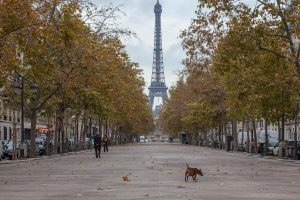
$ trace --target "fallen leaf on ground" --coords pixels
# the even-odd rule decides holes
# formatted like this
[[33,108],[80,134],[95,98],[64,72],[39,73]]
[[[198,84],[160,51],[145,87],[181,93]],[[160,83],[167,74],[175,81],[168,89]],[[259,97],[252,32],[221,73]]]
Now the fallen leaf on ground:
[[146,197],[147,197],[150,195],[148,194],[143,195]]
[[226,185],[222,182],[218,184],[220,185],[218,186],[222,186]]
[[185,188],[185,186],[181,186],[181,185],[176,188]]
[[98,186],[97,190],[104,190],[106,188],[99,186]]
[[128,176],[121,177],[123,178],[123,181],[129,181]]

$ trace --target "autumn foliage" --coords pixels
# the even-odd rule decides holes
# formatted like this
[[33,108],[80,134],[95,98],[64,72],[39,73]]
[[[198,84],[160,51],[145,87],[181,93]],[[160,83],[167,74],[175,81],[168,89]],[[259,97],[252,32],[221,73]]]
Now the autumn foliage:
[[[5,0],[0,2],[0,85],[8,90],[19,75],[25,79],[24,89],[26,100],[26,115],[31,121],[31,143],[34,147],[37,116],[41,115],[52,119],[56,118],[56,123],[64,122],[67,113],[82,118],[85,124],[89,118],[97,119],[103,123],[107,122],[111,128],[130,135],[138,134],[152,129],[152,118],[151,111],[147,103],[147,98],[143,93],[144,81],[142,77],[142,72],[138,65],[130,60],[121,41],[121,37],[129,37],[133,34],[128,30],[119,28],[116,22],[120,9],[110,6],[97,7],[87,0]],[[33,93],[30,88],[34,84],[38,91]],[[31,148],[31,155],[33,158],[35,148]],[[64,141],[64,135],[60,136],[62,141]],[[86,140],[83,134],[81,139]]]
[[[182,46],[186,52],[186,57],[183,61],[185,68],[176,86],[172,90],[170,99],[164,108],[161,118],[166,129],[171,130],[175,133],[183,132],[196,134],[200,133],[203,140],[213,129],[220,135],[220,139],[227,135],[228,127],[236,126],[235,121],[251,123],[262,120],[284,126],[284,119],[293,120],[298,112],[299,94],[300,60],[299,33],[299,5],[300,1],[296,0],[288,1],[279,0],[273,1],[269,0],[259,1],[255,4],[247,5],[245,1],[225,0],[199,0],[196,16],[193,20],[189,28],[181,33]],[[237,133],[232,129],[236,141]],[[282,132],[280,140],[285,139]]]

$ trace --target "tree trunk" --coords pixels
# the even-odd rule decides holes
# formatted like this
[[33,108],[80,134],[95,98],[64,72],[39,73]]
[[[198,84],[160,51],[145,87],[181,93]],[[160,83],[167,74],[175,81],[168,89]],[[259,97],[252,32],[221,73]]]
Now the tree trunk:
[[219,148],[221,148],[222,138],[222,125],[220,125],[219,128],[218,132],[219,134]]
[[60,126],[61,138],[61,153],[65,153],[65,129],[64,120],[63,113],[61,113],[60,122],[60,124],[61,128]]
[[61,143],[62,145],[61,140],[61,128],[62,124],[61,126],[61,120],[59,116],[57,120],[58,122],[58,133],[57,138],[58,136],[58,143],[59,151],[56,153],[61,153],[62,152],[62,148]]
[[220,136],[219,140],[220,138],[220,143],[219,148],[222,149],[224,148],[223,145],[224,147],[223,142],[223,137],[224,139],[223,135],[224,136],[223,132],[224,134],[223,128],[223,124],[221,124],[219,128],[220,128]]
[[281,141],[284,141],[285,139],[285,118],[284,114],[282,114],[281,123],[282,128],[281,126],[282,129],[281,132]]
[[237,124],[237,120],[235,119],[233,119],[232,124],[232,132],[234,143],[234,151],[237,151],[238,147],[238,135]]
[[256,121],[253,117],[252,121],[253,125],[254,139],[254,145],[255,153],[258,153],[257,142],[257,138],[256,125]]
[[90,117],[89,122],[89,150],[91,148],[92,144],[92,117]]
[[298,120],[297,121],[298,117],[298,104],[296,105],[295,120],[295,124],[294,139],[295,143],[294,150],[294,158],[297,159],[297,142],[298,144],[297,139],[297,134]]
[[35,140],[36,136],[36,132],[37,116],[37,111],[35,110],[31,110],[30,118],[31,122],[31,126],[30,139],[30,158],[32,158],[36,157],[36,144]]
[[58,125],[59,121],[58,123],[57,113],[55,116],[55,122],[54,137],[54,145],[53,149],[54,147],[53,151],[54,149],[54,154],[57,154],[58,144],[59,139],[58,137],[58,133],[59,123]]
[[268,122],[266,118],[265,123],[265,156],[269,155],[268,154],[268,132],[267,127],[268,129]]
[[16,114],[14,110],[13,111],[13,152],[12,152],[13,154],[12,159],[15,160],[17,159],[17,153],[16,149],[17,143],[17,130],[16,126],[17,126],[16,118]]
[[250,141],[249,128],[249,123],[250,119],[251,118],[247,117],[247,151],[249,154],[250,150]]
[[244,144],[244,118],[241,120],[243,120],[242,123],[242,132],[241,145],[241,146],[243,150]]
[[224,123],[223,129],[224,129],[225,143],[225,149],[226,151],[229,150],[228,145],[228,140],[227,136],[228,136],[226,125],[226,123]]
[[86,121],[87,115],[86,117],[86,113],[84,110],[83,115],[81,122],[81,127],[80,136],[79,149],[79,150],[83,150],[81,149],[85,148],[85,129]]
[[76,146],[75,144],[76,147],[79,143],[79,116],[80,115],[76,114],[75,129],[75,133],[76,131],[75,135],[76,139],[75,140],[76,144],[75,142]]
[[101,138],[102,138],[102,130],[101,119],[99,116],[98,120],[99,128],[98,132]]
[[279,142],[283,141],[281,139],[281,131],[280,122],[280,118],[278,118],[278,142]]

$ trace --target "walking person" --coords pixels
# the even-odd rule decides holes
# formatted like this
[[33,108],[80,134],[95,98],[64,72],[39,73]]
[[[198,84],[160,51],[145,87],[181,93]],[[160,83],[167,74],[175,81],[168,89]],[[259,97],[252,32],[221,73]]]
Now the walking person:
[[105,153],[107,151],[108,153],[108,138],[106,134],[105,134],[103,138],[104,150]]
[[101,138],[99,134],[96,134],[94,138],[94,145],[96,158],[101,158],[100,153],[101,155]]

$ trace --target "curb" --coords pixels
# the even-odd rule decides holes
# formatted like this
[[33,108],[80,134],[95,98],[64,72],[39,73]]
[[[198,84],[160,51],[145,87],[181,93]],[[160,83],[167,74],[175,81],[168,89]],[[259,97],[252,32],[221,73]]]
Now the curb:
[[90,152],[92,150],[83,150],[85,151],[72,152],[60,154],[56,154],[49,156],[42,156],[34,158],[29,158],[17,160],[4,160],[0,161],[0,166],[3,165],[7,165],[19,163],[26,162],[34,161],[39,160],[50,159],[60,157],[68,156],[84,153]]
[[219,152],[219,151],[230,154],[234,155],[238,155],[246,157],[250,157],[254,158],[261,159],[269,161],[277,161],[277,162],[298,164],[300,165],[300,160],[293,160],[285,158],[279,158],[275,156],[262,156],[259,154],[253,154],[245,152],[227,151],[225,151],[221,149],[217,149],[206,147],[198,146],[201,148],[217,151]]

